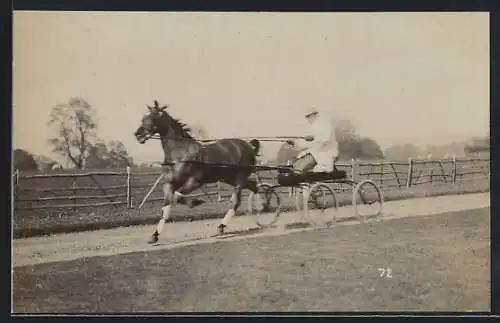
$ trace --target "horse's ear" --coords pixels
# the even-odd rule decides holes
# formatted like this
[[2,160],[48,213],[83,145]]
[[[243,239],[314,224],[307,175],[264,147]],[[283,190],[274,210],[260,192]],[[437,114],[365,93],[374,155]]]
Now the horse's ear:
[[148,105],[147,107],[150,112],[152,112],[152,107],[151,107]]
[[159,108],[159,104],[157,100],[154,101],[154,106],[155,108]]
[[166,110],[168,107],[168,105],[166,105],[161,108],[162,110]]

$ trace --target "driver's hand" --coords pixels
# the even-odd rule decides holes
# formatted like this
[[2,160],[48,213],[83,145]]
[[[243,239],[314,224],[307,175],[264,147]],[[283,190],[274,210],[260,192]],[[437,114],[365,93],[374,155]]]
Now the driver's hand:
[[306,136],[305,135],[304,140],[309,142],[314,140],[314,137],[312,136]]
[[295,146],[295,142],[291,140],[287,140],[286,143],[291,146],[293,146],[291,147]]

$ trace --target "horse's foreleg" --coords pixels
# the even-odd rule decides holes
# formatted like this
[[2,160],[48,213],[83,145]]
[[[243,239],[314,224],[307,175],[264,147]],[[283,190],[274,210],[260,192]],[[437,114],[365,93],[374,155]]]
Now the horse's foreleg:
[[235,185],[233,193],[231,199],[232,205],[231,209],[228,210],[223,219],[221,224],[218,226],[218,230],[219,234],[223,234],[224,230],[227,226],[232,217],[234,216],[237,210],[241,204],[242,188],[244,187],[241,185]]
[[153,233],[149,241],[150,244],[155,243],[159,240],[159,236],[163,230],[166,221],[170,219],[172,206],[174,205],[179,195],[174,194],[174,190],[173,186],[169,183],[168,183],[163,186],[164,198],[164,205],[162,208],[162,217],[159,221],[156,229]]

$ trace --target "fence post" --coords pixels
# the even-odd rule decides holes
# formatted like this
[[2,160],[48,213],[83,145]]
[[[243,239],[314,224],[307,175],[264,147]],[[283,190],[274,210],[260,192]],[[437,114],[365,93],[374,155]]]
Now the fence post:
[[380,178],[379,180],[381,188],[383,186],[384,168],[384,163],[382,160],[380,163]]
[[271,171],[270,172],[271,176],[273,184],[273,185],[277,183],[277,176],[275,172]]
[[411,187],[412,183],[413,171],[413,160],[410,156],[408,159],[408,163],[407,180],[406,186],[407,188]]
[[356,161],[353,157],[351,160],[351,179],[352,181],[356,181]]
[[13,184],[14,188],[13,193],[13,200],[14,206],[13,204],[13,209],[15,209],[17,203],[18,193],[19,175],[19,169],[16,169],[14,173],[13,180],[14,183]]
[[452,183],[455,184],[456,184],[457,170],[457,163],[456,156],[453,156],[452,165]]
[[219,203],[222,202],[221,190],[221,186],[220,181],[217,181],[217,200]]
[[131,170],[130,166],[127,166],[126,171],[127,176],[126,185],[127,203],[127,207],[128,209],[132,208],[131,188]]
[[[73,197],[77,197],[76,196],[77,193],[76,188],[76,181],[77,180],[73,179],[72,187]],[[73,199],[73,204],[76,205],[77,203],[77,202],[76,198]],[[77,208],[73,207],[72,211],[76,211],[76,209]]]

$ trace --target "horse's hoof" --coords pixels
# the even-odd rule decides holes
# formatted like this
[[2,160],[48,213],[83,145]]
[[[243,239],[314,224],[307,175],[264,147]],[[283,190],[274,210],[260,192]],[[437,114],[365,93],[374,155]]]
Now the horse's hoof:
[[218,227],[218,234],[220,235],[224,234],[224,230],[226,227],[226,225],[222,224],[221,223]]
[[150,238],[148,241],[149,244],[153,244],[157,242],[158,242],[159,238],[157,237],[160,236],[156,233],[154,233]]

